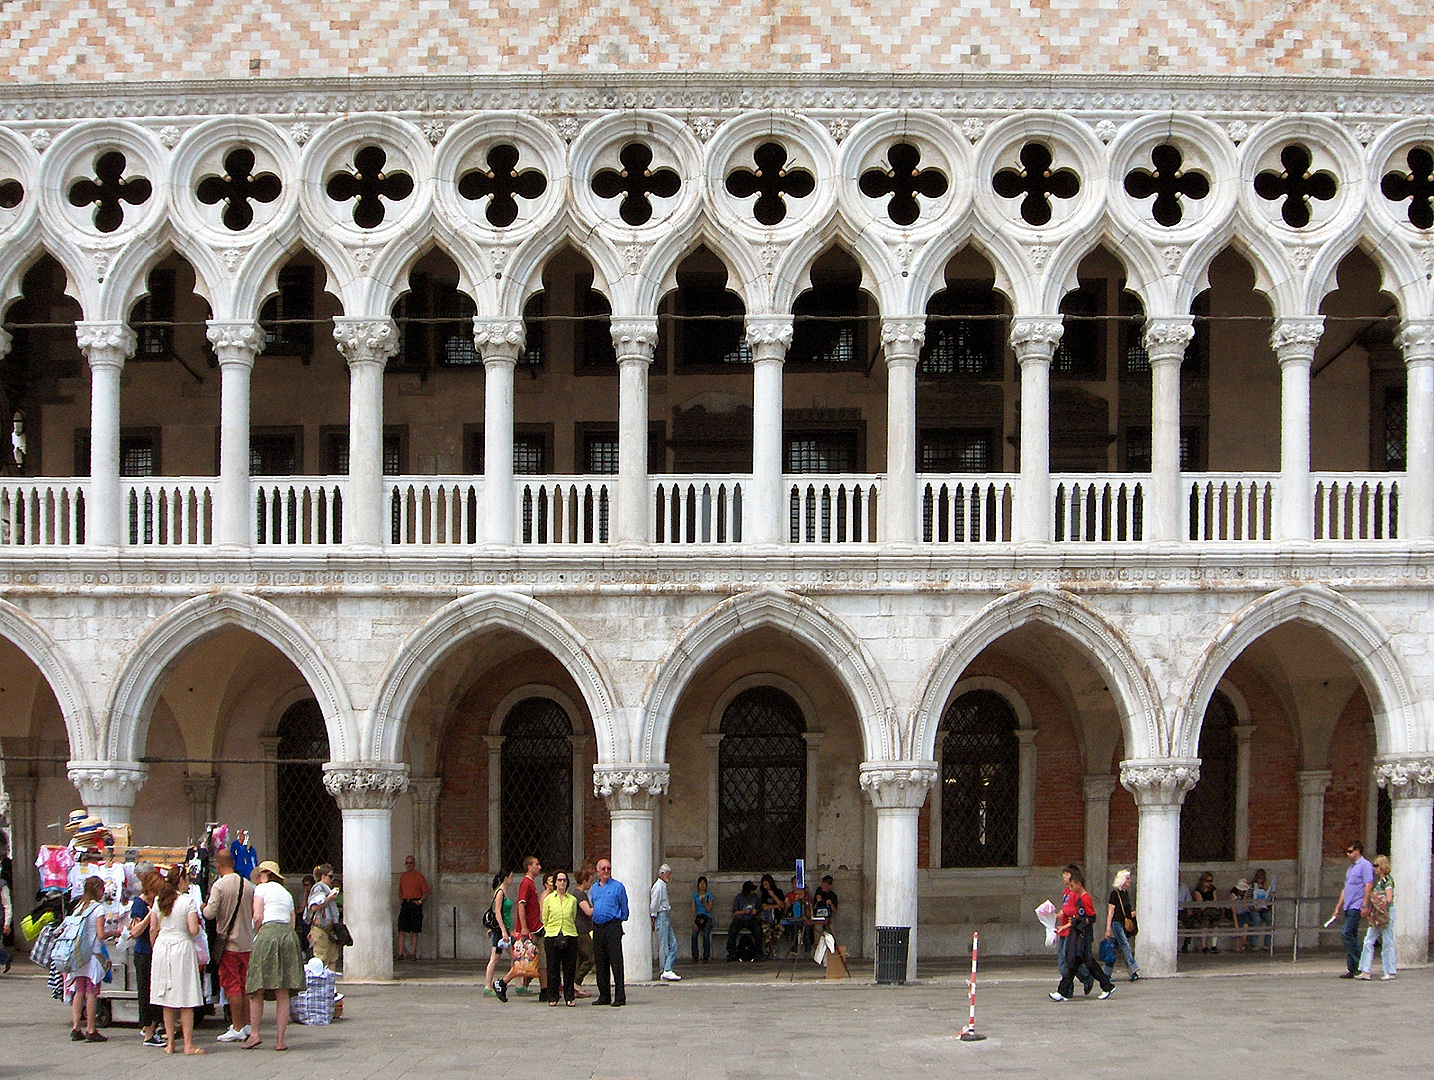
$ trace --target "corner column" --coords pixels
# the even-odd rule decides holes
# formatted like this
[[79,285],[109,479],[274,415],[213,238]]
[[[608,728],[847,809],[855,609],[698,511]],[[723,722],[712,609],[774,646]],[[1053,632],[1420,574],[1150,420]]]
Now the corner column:
[[1159,541],[1181,540],[1180,458],[1181,398],[1180,372],[1186,349],[1195,334],[1190,317],[1151,319],[1145,324],[1144,341],[1152,371],[1152,445],[1151,512],[1147,518],[1146,539]]
[[392,810],[398,795],[407,789],[409,781],[406,765],[324,765],[324,786],[339,805],[342,815],[344,861],[343,880],[344,917],[355,943],[344,951],[344,974],[346,981],[383,981],[392,980],[394,943],[392,852]]
[[420,953],[429,952],[437,960],[441,904],[441,881],[438,844],[436,830],[436,805],[441,791],[442,779],[437,777],[409,778],[409,790],[412,806],[412,848],[421,870],[429,882],[430,889],[425,916]]
[[91,370],[91,435],[89,496],[86,502],[86,544],[94,546],[117,546],[122,542],[124,517],[120,484],[120,438],[121,422],[120,377],[125,362],[136,350],[138,336],[124,322],[76,322],[77,345],[86,356]]
[[221,417],[217,519],[214,539],[221,545],[247,546],[253,542],[253,520],[250,510],[250,457],[251,375],[256,358],[264,343],[263,329],[253,322],[231,322],[211,320],[208,324],[207,337],[216,354],[221,374]]
[[1109,802],[1117,782],[1114,776],[1093,774],[1084,776],[1083,785],[1085,817],[1084,860],[1088,888],[1097,899],[1108,892]]
[[650,523],[652,516],[648,477],[649,369],[654,358],[658,324],[655,318],[624,319],[612,321],[611,329],[619,370],[618,468],[615,529],[612,538],[616,543],[645,544],[650,541]]
[[1394,928],[1397,955],[1400,966],[1426,964],[1428,957],[1431,887],[1431,829],[1434,825],[1434,757],[1378,760],[1374,772],[1375,781],[1389,792],[1392,809],[1392,836],[1390,858],[1397,886],[1396,890]]
[[744,522],[744,537],[757,544],[780,544],[786,540],[788,530],[784,527],[782,478],[783,462],[783,373],[785,356],[793,337],[793,318],[789,315],[748,316],[746,324],[746,340],[753,357],[754,385],[753,425],[753,478],[750,522]]
[[1020,413],[1020,465],[1015,536],[1020,541],[1050,541],[1052,514],[1049,457],[1049,421],[1050,415],[1049,368],[1054,351],[1063,331],[1062,316],[1017,317],[1012,323],[1011,340],[1020,370],[1021,388]]
[[484,410],[483,512],[485,545],[506,547],[516,545],[514,477],[513,469],[514,379],[516,363],[525,348],[525,327],[521,318],[486,318],[474,317],[474,345],[483,359],[485,375]]
[[1284,318],[1276,321],[1270,342],[1276,353],[1281,371],[1280,540],[1312,539],[1313,508],[1310,457],[1310,375],[1313,358],[1323,332],[1323,315]]
[[1402,539],[1426,539],[1434,535],[1434,319],[1414,319],[1403,322],[1398,340],[1406,366],[1406,464],[1405,481],[1400,490],[1400,530]]
[[920,501],[916,462],[916,368],[925,333],[924,318],[883,319],[882,340],[887,372],[887,468],[883,491],[885,506],[880,519],[885,530],[881,537],[889,543],[916,544],[920,538]]
[[68,766],[68,778],[75,786],[88,813],[101,819],[108,825],[130,823],[134,802],[147,777],[147,765],[136,762],[69,761]]
[[387,360],[398,352],[399,340],[396,325],[392,319],[338,316],[334,320],[334,339],[350,370],[349,468],[344,540],[347,545],[378,546],[384,542],[383,498],[383,373]]
[[1138,810],[1137,917],[1141,931],[1141,972],[1154,977],[1175,975],[1178,957],[1177,937],[1180,809],[1185,797],[1199,780],[1199,759],[1129,760],[1121,762],[1120,783],[1133,794]]
[[876,817],[876,875],[875,926],[910,927],[906,980],[915,981],[918,973],[918,814],[937,775],[935,762],[905,762],[863,762],[860,767],[860,786],[872,804]]
[[611,814],[613,877],[624,884],[629,900],[629,918],[624,927],[623,950],[625,977],[630,985],[653,980],[652,941],[648,896],[653,879],[653,830],[655,809],[669,782],[669,766],[665,763],[630,765],[598,765],[594,767],[594,794],[604,799]]

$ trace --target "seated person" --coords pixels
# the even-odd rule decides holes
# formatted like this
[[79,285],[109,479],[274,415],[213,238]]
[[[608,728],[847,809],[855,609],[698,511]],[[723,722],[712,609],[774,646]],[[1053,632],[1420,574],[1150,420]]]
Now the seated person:
[[[1193,893],[1194,901],[1212,902],[1217,900],[1217,893],[1212,872],[1206,870],[1201,876]],[[1200,924],[1210,928],[1218,927],[1227,909],[1217,906],[1206,906],[1199,914]],[[1210,936],[1200,951],[1211,953],[1219,953],[1218,936]]]
[[[1196,929],[1200,926],[1201,914],[1189,906],[1193,903],[1194,898],[1190,887],[1181,879],[1178,884],[1178,920],[1181,927],[1188,929]],[[1180,952],[1188,952],[1191,937],[1182,935]]]
[[814,946],[814,936],[806,890],[798,884],[798,879],[794,876],[791,880],[791,889],[785,894],[786,906],[784,924],[791,927],[791,945],[795,948],[796,936],[799,931],[803,934],[804,947],[809,954]]
[[771,874],[764,874],[761,879],[758,895],[764,934],[764,956],[770,958],[775,955],[776,944],[781,935],[781,922],[786,910],[786,897],[777,885]]
[[812,897],[812,921],[820,925],[828,923],[835,918],[839,904],[838,897],[834,890],[832,875],[826,875],[821,880],[821,884]]
[[729,924],[727,940],[727,960],[738,960],[738,945],[744,934],[749,935],[758,951],[761,947],[762,927],[759,911],[759,903],[756,883],[747,880],[738,895],[733,899],[731,920]]
[[[1237,928],[1252,925],[1251,915],[1248,902],[1250,895],[1250,885],[1248,881],[1242,878],[1230,890],[1229,897]],[[1234,939],[1233,949],[1236,953],[1245,951],[1246,939],[1237,935]]]

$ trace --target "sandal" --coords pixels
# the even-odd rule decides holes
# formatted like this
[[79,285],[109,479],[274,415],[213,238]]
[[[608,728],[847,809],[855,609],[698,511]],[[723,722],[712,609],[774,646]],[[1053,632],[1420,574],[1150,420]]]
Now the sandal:
[[187,1056],[194,1056],[207,1054],[207,1049],[200,1047],[193,1047],[182,1051]]
[[570,999],[565,1001],[566,1007],[575,1007],[576,1005],[575,1000]]
[[262,1045],[262,1040],[256,1039],[251,1042],[247,1041],[241,1045],[241,1049],[249,1050],[257,1048]]

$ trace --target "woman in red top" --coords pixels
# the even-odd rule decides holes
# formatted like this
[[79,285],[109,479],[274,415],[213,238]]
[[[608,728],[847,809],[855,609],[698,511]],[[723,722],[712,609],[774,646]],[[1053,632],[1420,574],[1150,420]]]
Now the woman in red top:
[[1078,869],[1071,869],[1070,887],[1064,899],[1056,925],[1056,934],[1067,939],[1064,965],[1058,990],[1050,994],[1053,1001],[1066,1001],[1072,996],[1075,973],[1083,964],[1101,985],[1100,999],[1104,1000],[1113,993],[1114,984],[1101,966],[1090,957],[1096,905],[1085,887],[1083,876]]

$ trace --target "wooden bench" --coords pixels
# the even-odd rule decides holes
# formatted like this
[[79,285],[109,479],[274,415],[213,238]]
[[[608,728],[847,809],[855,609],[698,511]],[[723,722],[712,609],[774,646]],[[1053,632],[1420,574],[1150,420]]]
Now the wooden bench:
[[[1273,956],[1275,927],[1275,897],[1272,895],[1260,901],[1245,899],[1201,900],[1178,904],[1178,933],[1182,950],[1188,941],[1199,939],[1203,946],[1212,939],[1225,938],[1246,941],[1256,938],[1269,937],[1269,951]],[[1270,922],[1252,926],[1238,924],[1240,915],[1254,910],[1258,906],[1264,906],[1270,917]],[[1218,921],[1211,924],[1209,912],[1216,912]],[[1189,916],[1199,916],[1198,925],[1187,925],[1187,919],[1193,924],[1196,920]]]

